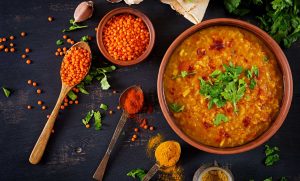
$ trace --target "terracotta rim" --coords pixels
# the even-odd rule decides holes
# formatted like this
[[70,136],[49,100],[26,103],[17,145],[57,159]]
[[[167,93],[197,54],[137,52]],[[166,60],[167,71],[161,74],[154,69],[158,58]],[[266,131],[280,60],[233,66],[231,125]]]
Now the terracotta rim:
[[[293,83],[292,76],[289,64],[285,55],[279,45],[265,32],[259,28],[249,23],[242,21],[234,19],[224,18],[214,19],[208,20],[193,26],[185,31],[175,39],[166,52],[161,63],[159,70],[157,84],[157,88],[159,103],[162,110],[163,114],[166,119],[168,123],[178,136],[182,138],[186,142],[191,145],[201,150],[212,153],[219,154],[234,154],[243,152],[248,151],[255,148],[259,146],[265,142],[273,136],[282,125],[288,113],[291,104],[293,93]],[[271,126],[261,135],[254,140],[243,145],[235,147],[229,148],[219,148],[206,145],[200,143],[194,140],[188,136],[176,125],[175,120],[169,110],[164,97],[163,82],[163,76],[166,66],[171,55],[178,45],[189,36],[202,29],[213,26],[219,26],[224,25],[238,27],[249,31],[253,33],[265,43],[268,48],[272,51],[276,58],[281,69],[283,76],[284,92],[281,107],[277,117]]]
[[[98,25],[96,36],[98,46],[101,52],[104,56],[107,59],[111,62],[118,65],[125,66],[133,65],[138,63],[146,59],[152,50],[154,45],[155,39],[155,31],[153,25],[150,20],[146,15],[139,11],[135,9],[127,7],[123,7],[121,8],[117,8],[113,10],[108,13],[103,17]],[[106,24],[108,20],[110,20],[113,16],[121,14],[125,14],[126,13],[131,14],[133,15],[141,18],[147,27],[149,31],[150,35],[150,39],[148,47],[142,55],[136,59],[131,61],[122,61],[116,60],[109,54],[104,46],[102,39],[103,39],[103,34],[102,36],[103,29]]]

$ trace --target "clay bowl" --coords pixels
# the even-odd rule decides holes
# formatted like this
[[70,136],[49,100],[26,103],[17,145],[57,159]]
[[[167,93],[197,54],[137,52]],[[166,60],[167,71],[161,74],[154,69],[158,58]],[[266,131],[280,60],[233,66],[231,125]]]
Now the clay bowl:
[[[201,150],[212,153],[219,154],[234,154],[244,152],[255,148],[259,146],[265,142],[273,136],[282,125],[288,113],[291,104],[293,92],[293,84],[291,71],[286,57],[281,49],[277,43],[265,32],[259,28],[253,25],[243,21],[232,19],[222,18],[214,19],[202,22],[188,29],[178,36],[175,40],[170,46],[164,56],[160,66],[157,83],[157,89],[160,107],[161,107],[163,114],[166,119],[168,123],[178,136],[182,138],[186,142],[191,145]],[[281,69],[283,76],[284,92],[281,107],[278,114],[277,118],[274,120],[272,125],[261,135],[254,140],[243,145],[235,147],[229,148],[221,148],[209,146],[200,143],[194,140],[185,134],[176,123],[175,119],[172,114],[169,110],[164,96],[163,83],[163,77],[166,66],[170,57],[175,49],[188,37],[198,31],[202,29],[218,25],[222,25],[238,27],[249,31],[256,35],[260,39],[264,42],[273,53],[277,59],[279,66]]]
[[[98,25],[96,36],[98,46],[101,52],[104,56],[107,59],[111,62],[118,65],[123,66],[127,66],[136,64],[146,59],[150,53],[153,48],[155,40],[155,31],[153,26],[150,20],[146,15],[139,11],[135,9],[127,7],[123,7],[121,8],[117,8],[109,12],[103,17]],[[109,54],[104,45],[102,40],[103,38],[103,29],[108,21],[109,20],[114,16],[116,15],[120,15],[121,14],[131,14],[137,17],[140,17],[143,21],[147,27],[150,34],[150,39],[148,47],[142,55],[136,59],[131,61],[124,61],[116,60]]]

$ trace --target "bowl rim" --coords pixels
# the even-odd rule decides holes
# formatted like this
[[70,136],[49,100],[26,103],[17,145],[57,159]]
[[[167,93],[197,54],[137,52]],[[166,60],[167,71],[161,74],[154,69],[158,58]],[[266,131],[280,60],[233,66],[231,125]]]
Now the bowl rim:
[[[161,63],[159,70],[157,82],[157,88],[159,103],[162,110],[163,114],[167,121],[170,126],[177,135],[186,142],[194,147],[206,152],[217,154],[235,154],[245,152],[255,148],[259,146],[264,143],[272,137],[282,125],[288,113],[291,104],[293,93],[293,81],[291,72],[289,64],[286,57],[284,53],[280,47],[275,40],[264,31],[256,26],[244,21],[228,18],[217,18],[204,21],[187,29],[176,38],[169,47],[166,52]],[[170,112],[165,99],[163,87],[163,76],[165,69],[170,57],[177,47],[179,45],[188,37],[198,31],[212,26],[223,26],[232,26],[241,28],[246,30],[256,35],[259,39],[263,41],[266,46],[272,51],[277,60],[279,66],[281,70],[283,77],[283,83],[284,89],[281,107],[278,114],[276,118],[270,127],[263,133],[258,137],[251,141],[245,144],[236,147],[220,148],[206,145],[198,142],[191,138],[182,131],[176,124],[171,112]]]
[[[133,8],[127,7],[119,7],[121,8],[116,8],[110,11],[102,18],[97,27],[96,36],[97,44],[99,49],[105,58],[111,62],[118,65],[123,66],[127,66],[136,64],[141,62],[147,58],[151,52],[154,46],[155,38],[155,31],[152,23],[148,17],[145,14],[138,10]],[[149,43],[144,53],[138,57],[138,58],[131,61],[125,61],[115,60],[107,51],[104,45],[102,40],[103,38],[103,29],[107,22],[109,20],[114,16],[121,14],[127,14],[127,13],[135,16],[141,18],[147,27],[150,35],[150,38]]]

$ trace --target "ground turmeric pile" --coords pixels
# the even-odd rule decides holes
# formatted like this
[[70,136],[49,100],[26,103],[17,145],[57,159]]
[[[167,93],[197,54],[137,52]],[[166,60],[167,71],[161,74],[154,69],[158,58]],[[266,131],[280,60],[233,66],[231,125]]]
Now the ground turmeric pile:
[[[160,168],[159,179],[161,181],[168,181],[172,180],[173,181],[180,181],[184,180],[183,173],[183,168],[178,164],[176,164],[170,167],[162,167]],[[163,136],[161,134],[157,134],[149,139],[147,146],[147,153],[149,157],[152,157],[154,151],[161,155],[162,153],[162,152],[158,150],[167,148],[165,146],[161,144],[164,140]],[[177,150],[176,156],[179,153],[179,157],[181,153],[180,145],[176,142],[179,146],[179,152]],[[162,145],[160,149],[158,149],[158,145],[159,146]],[[159,158],[156,160],[160,159],[161,160],[161,158]],[[174,147],[174,144],[170,144],[173,145]],[[164,161],[160,161],[163,162],[165,162]]]
[[219,170],[211,170],[209,171],[202,176],[201,180],[206,181],[228,181],[228,177],[223,171]]
[[180,157],[181,151],[180,145],[178,142],[172,141],[168,141],[161,143],[156,149],[155,153],[155,157],[158,163],[161,167],[170,167],[175,165],[178,161]]

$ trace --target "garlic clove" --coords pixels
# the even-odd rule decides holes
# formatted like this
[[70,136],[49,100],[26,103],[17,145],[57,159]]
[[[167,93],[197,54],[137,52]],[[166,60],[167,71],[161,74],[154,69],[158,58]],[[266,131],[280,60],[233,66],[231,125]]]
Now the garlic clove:
[[74,21],[77,22],[82,22],[88,19],[92,16],[93,12],[93,1],[84,1],[79,4],[75,10],[74,15]]

